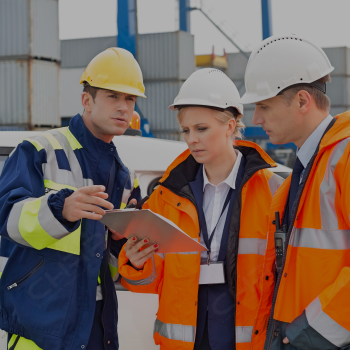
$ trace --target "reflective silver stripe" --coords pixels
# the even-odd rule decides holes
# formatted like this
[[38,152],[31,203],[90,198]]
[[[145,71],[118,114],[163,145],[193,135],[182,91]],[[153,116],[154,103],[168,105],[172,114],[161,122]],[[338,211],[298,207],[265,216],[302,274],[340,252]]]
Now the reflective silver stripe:
[[267,243],[266,239],[252,238],[240,238],[239,241],[238,254],[252,254],[265,255],[265,252]]
[[272,196],[274,196],[274,195],[278,189],[284,181],[284,178],[276,174],[273,174],[269,180],[268,183]]
[[138,286],[151,284],[156,278],[157,277],[155,264],[154,257],[150,258],[152,259],[153,268],[152,272],[149,277],[145,278],[146,279],[135,280],[131,280],[124,277],[123,277],[126,282],[131,285]]
[[294,247],[300,247],[321,249],[336,250],[343,250],[350,249],[350,230],[323,230],[310,228],[306,228],[298,229],[294,227],[289,244]]
[[12,208],[8,219],[7,226],[7,231],[10,238],[14,241],[24,246],[31,247],[31,246],[27,241],[23,239],[19,231],[19,221],[21,214],[22,209],[24,204],[27,202],[33,201],[35,199],[31,198],[27,198],[27,199],[21,201],[14,204]]
[[[55,218],[50,209],[47,201],[49,196],[56,191],[52,191],[41,198],[41,202],[40,207],[38,213],[38,220],[40,225],[46,233],[55,239],[59,240],[69,234],[69,233],[61,223]],[[19,222],[23,207],[25,203],[37,200],[39,198],[29,198],[14,204],[10,213],[7,225],[7,230],[9,237],[18,243],[27,246],[32,247],[21,235],[19,229]]]
[[55,150],[49,141],[45,136],[40,135],[33,137],[33,141],[38,141],[42,144],[46,151],[47,157],[47,163],[42,163],[44,179],[52,181],[56,183],[70,186],[76,188],[93,185],[93,181],[90,179],[84,179],[80,165],[73,151],[64,135],[57,131],[52,130],[47,132],[53,135],[57,140],[65,153],[69,163],[71,171],[63,169],[59,169],[58,167]]
[[192,252],[174,252],[166,253],[166,255],[171,254],[187,255],[191,255],[195,254],[198,255],[199,253],[198,251],[194,251]]
[[103,300],[102,289],[101,285],[98,285],[96,291],[96,301],[98,301]]
[[305,312],[309,325],[313,328],[325,338],[333,344],[339,347],[342,347],[350,343],[350,331],[346,329],[340,325],[329,316],[322,310],[322,306],[318,297],[312,302],[308,305]]
[[81,181],[82,181],[80,185],[74,187],[80,188],[81,187],[93,185],[93,181],[91,179],[87,179],[83,178],[83,176],[81,168],[78,160],[73,150],[65,136],[60,132],[54,129],[47,132],[51,133],[58,140],[61,146],[65,152],[67,156],[71,169],[74,178],[77,183]]
[[196,327],[192,326],[177,324],[164,323],[160,320],[156,319],[154,326],[154,333],[157,332],[162,336],[168,339],[176,340],[186,342],[193,342],[194,344],[195,339]]
[[66,229],[55,217],[52,212],[48,204],[48,199],[50,195],[58,192],[54,191],[49,191],[51,192],[41,198],[41,203],[38,214],[38,220],[41,226],[47,234],[54,238],[58,240],[66,236],[70,233]]
[[346,138],[337,144],[334,148],[328,160],[328,161],[324,177],[320,187],[320,199],[321,221],[323,229],[338,229],[338,222],[335,207],[336,181],[335,182],[334,172],[337,164],[344,153],[345,150],[349,143],[350,138]]
[[6,257],[1,256],[0,259],[0,272],[2,273],[4,270],[8,260],[8,258]]
[[246,343],[251,342],[253,330],[253,326],[247,326],[245,327],[241,326],[237,326],[235,327],[236,339],[236,343]]

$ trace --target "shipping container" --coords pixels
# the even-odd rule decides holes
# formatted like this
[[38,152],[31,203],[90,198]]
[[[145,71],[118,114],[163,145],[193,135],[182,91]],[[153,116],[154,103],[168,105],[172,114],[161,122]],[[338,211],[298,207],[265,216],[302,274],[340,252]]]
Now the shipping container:
[[[228,67],[226,71],[227,74],[230,79],[235,80],[243,80],[244,78],[246,67],[248,60],[242,53],[238,52],[239,53],[231,53],[227,54],[227,59]],[[250,56],[250,53],[247,53],[248,56]]]
[[148,119],[152,132],[170,133],[179,132],[180,129],[176,117],[177,113],[168,108],[173,102],[179,91],[183,83],[181,82],[145,82],[145,94],[148,98],[138,98],[137,103],[144,117]]
[[60,111],[62,117],[72,117],[78,113],[83,113],[83,108],[81,102],[81,96],[83,89],[82,85],[79,84],[81,76],[84,72],[84,68],[60,68]]
[[327,84],[327,94],[331,100],[331,105],[334,106],[339,106],[350,105],[350,77],[342,76],[331,76],[331,82]]
[[138,59],[143,75],[145,81],[158,81],[163,80],[167,81],[174,80],[186,80],[195,70],[194,36],[189,33],[181,31],[176,32],[158,33],[138,35]]
[[9,58],[26,58],[28,57],[43,58],[51,60],[60,60],[60,48],[58,18],[58,0],[0,0],[0,59]]
[[350,77],[350,48],[346,47],[337,47],[333,48],[324,48],[324,50],[334,68],[335,68],[333,72],[330,74],[333,76],[345,76]]
[[108,37],[87,38],[83,39],[61,40],[61,68],[79,68],[83,67],[85,68],[94,57],[101,52],[111,47],[117,47],[117,36],[112,36]]
[[15,60],[0,60],[0,126],[22,126],[28,129],[32,129],[35,127],[51,127],[60,125],[59,100],[59,67],[58,63],[29,59],[19,59]]

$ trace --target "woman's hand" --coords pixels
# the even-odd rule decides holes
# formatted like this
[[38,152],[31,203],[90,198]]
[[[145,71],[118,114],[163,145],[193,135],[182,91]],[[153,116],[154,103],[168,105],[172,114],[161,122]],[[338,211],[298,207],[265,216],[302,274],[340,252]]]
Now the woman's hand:
[[125,250],[126,256],[134,267],[139,270],[142,269],[146,261],[151,258],[154,254],[158,252],[159,246],[158,244],[155,244],[142,250],[140,250],[143,246],[149,243],[149,240],[146,238],[138,242],[136,237],[130,237],[125,245]]

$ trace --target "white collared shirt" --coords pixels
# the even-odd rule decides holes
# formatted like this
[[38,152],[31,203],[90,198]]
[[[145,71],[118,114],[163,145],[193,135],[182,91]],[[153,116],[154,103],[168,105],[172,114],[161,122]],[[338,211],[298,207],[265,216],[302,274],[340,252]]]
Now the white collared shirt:
[[[241,151],[236,150],[237,159],[233,167],[231,172],[227,178],[216,186],[210,183],[206,174],[204,165],[203,168],[203,176],[204,180],[203,189],[204,194],[203,197],[203,210],[205,217],[209,237],[214,229],[218,222],[211,245],[211,251],[210,258],[213,262],[218,260],[221,243],[224,228],[229,205],[228,204],[218,224],[219,217],[221,213],[230,188],[235,189],[235,185],[238,172],[242,157]],[[201,258],[207,260],[207,252],[201,252]],[[204,241],[202,231],[200,237],[200,243],[206,246]]]
[[[297,151],[297,156],[304,167],[304,170],[305,170],[312,157],[315,152],[318,145],[326,129],[333,119],[332,115],[328,115],[307,139],[304,143]],[[302,179],[304,172],[305,171],[303,171],[300,178],[301,183]]]

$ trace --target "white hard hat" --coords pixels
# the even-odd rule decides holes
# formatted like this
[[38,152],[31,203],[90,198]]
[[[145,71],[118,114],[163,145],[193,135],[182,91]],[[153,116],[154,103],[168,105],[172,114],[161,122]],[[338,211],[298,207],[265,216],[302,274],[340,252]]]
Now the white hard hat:
[[246,92],[242,98],[240,103],[247,104],[262,101],[276,96],[283,90],[290,86],[301,83],[310,83],[321,91],[326,92],[325,85],[316,81],[325,76],[334,70],[327,56],[321,48],[307,40],[293,34],[283,36],[273,36],[263,41],[251,54],[246,68],[245,77],[245,82]]
[[234,83],[229,79],[225,73],[217,69],[209,68],[203,68],[191,74],[191,76],[185,81],[180,90],[172,105],[168,106],[172,110],[177,110],[182,106],[194,106],[213,107],[222,110],[232,107],[236,108],[240,114],[243,114],[243,106],[240,102],[240,95]]

